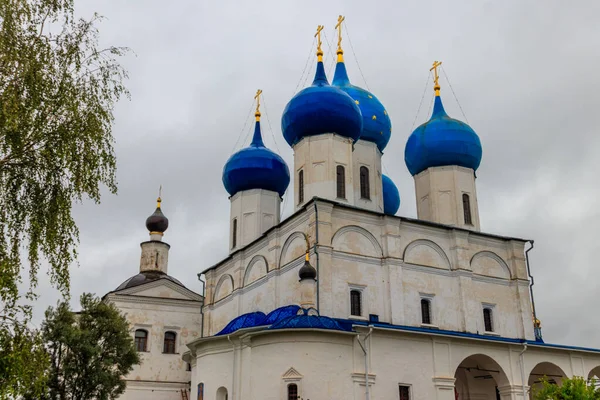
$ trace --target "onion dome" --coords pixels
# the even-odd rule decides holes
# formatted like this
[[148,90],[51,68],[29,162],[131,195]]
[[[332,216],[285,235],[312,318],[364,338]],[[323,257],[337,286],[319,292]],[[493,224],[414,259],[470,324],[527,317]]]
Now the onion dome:
[[334,76],[332,84],[351,96],[360,109],[362,116],[363,128],[359,139],[375,143],[382,153],[389,141],[391,136],[391,121],[385,108],[379,100],[370,92],[357,86],[352,85],[349,80],[343,57],[343,51],[339,48],[337,52],[338,57]]
[[309,279],[316,280],[317,272],[315,268],[310,264],[309,259],[308,253],[307,252],[304,265],[300,268],[299,273],[299,277],[300,281],[307,279]]
[[158,233],[163,234],[167,230],[169,222],[167,217],[162,213],[161,208],[161,199],[162,198],[158,197],[157,202],[157,207],[154,213],[149,216],[146,220],[146,226],[150,233]]
[[475,170],[479,167],[482,156],[482,148],[479,137],[470,126],[463,122],[449,117],[445,111],[439,93],[440,89],[436,68],[434,89],[436,93],[432,115],[429,120],[414,130],[407,142],[405,149],[405,162],[410,173],[414,176],[430,167],[447,166],[460,166]]
[[290,182],[290,175],[288,167],[284,160],[277,154],[265,147],[262,139],[260,125],[260,113],[257,106],[255,129],[253,139],[249,147],[244,148],[231,156],[226,163],[223,170],[222,180],[226,190],[232,196],[241,191],[255,189],[262,189],[276,192],[282,197],[286,190]]
[[173,277],[161,271],[155,270],[146,270],[148,271],[143,271],[138,274],[131,277],[125,281],[114,290],[117,291],[130,288],[155,281],[161,279],[166,279],[171,281],[175,283],[180,286],[185,287],[180,281]]
[[322,58],[322,52],[320,48],[320,31],[318,31],[319,39],[317,52],[318,58],[316,73],[312,85],[304,89],[295,95],[286,106],[283,114],[281,123],[283,135],[289,145],[293,146],[305,137],[328,133],[333,133],[349,138],[354,142],[359,139],[362,129],[362,117],[360,109],[348,94],[336,87],[330,85],[327,79]]
[[401,202],[400,197],[399,191],[397,187],[391,179],[387,175],[382,175],[383,202],[384,213],[388,215],[395,215],[399,208]]

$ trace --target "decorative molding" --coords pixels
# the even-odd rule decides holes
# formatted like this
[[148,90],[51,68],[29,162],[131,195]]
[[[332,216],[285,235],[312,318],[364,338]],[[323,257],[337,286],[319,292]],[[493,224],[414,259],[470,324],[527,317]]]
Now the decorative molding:
[[285,381],[295,380],[299,380],[303,378],[303,375],[298,372],[294,367],[290,367],[282,376],[282,379]]
[[250,261],[245,269],[243,278],[243,282],[242,286],[245,286],[249,283],[247,282],[249,275],[249,273],[252,269],[258,262],[263,261],[265,265],[266,270],[265,273],[255,280],[256,281],[262,278],[268,274],[269,270],[269,265],[267,259],[262,255],[255,255]]
[[[366,386],[365,373],[355,372],[351,374],[352,381],[356,383],[357,383],[361,386]],[[376,374],[369,373],[368,376],[368,380],[369,386],[373,386],[375,384],[376,378]]]
[[383,251],[382,247],[378,241],[373,234],[364,228],[356,225],[348,225],[339,229],[333,236],[331,241],[331,245],[335,250],[335,244],[336,240],[344,234],[348,232],[352,232],[357,233],[363,236],[370,241],[373,246],[376,253],[378,253],[378,257],[383,257]]
[[332,253],[333,258],[351,261],[359,262],[364,264],[368,264],[380,266],[382,265],[382,258],[362,255],[351,253],[344,252],[339,250],[333,250]]
[[[470,266],[473,270],[473,263],[480,258],[489,258],[497,262],[500,266],[502,268],[508,273],[508,277],[509,279],[513,277],[509,267],[503,259],[495,253],[490,251],[481,251],[477,253],[472,257],[470,261]],[[483,276],[489,276],[487,275],[480,275]]]
[[281,268],[284,257],[286,254],[290,245],[295,239],[300,238],[305,242],[306,240],[306,236],[303,232],[299,231],[296,231],[287,237],[282,248],[277,265],[277,268]]
[[407,256],[409,255],[410,251],[419,246],[425,246],[430,248],[436,252],[442,259],[442,260],[446,265],[447,269],[450,270],[452,265],[448,257],[442,248],[436,243],[430,240],[426,239],[417,239],[410,243],[405,249],[403,254],[403,258],[406,263]]
[[182,285],[176,283],[170,280],[165,278],[161,278],[150,282],[141,284],[133,287],[120,290],[111,293],[115,294],[134,295],[139,292],[161,286],[167,287],[173,290],[178,293],[187,297],[191,300],[198,301],[202,301],[203,299],[201,295],[189,289]]
[[[233,277],[229,274],[223,274],[219,279],[215,287],[213,298],[213,304],[225,298],[230,296],[234,293],[235,289],[235,286]],[[227,279],[229,279],[231,283],[232,287],[232,292],[227,295],[220,298],[217,297],[221,288],[223,284]]]
[[124,303],[146,304],[153,305],[157,305],[172,306],[182,308],[191,308],[196,310],[202,305],[202,301],[189,300],[185,299],[174,299],[145,296],[140,296],[124,294],[119,294],[111,293],[106,296],[106,300],[115,303],[119,302]]

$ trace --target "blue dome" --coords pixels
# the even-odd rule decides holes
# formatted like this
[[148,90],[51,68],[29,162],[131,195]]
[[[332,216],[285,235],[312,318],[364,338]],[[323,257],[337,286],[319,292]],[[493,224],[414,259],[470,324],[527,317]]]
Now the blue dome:
[[279,329],[300,329],[304,328],[321,329],[347,331],[352,331],[352,324],[348,322],[345,323],[328,317],[315,315],[309,315],[305,314],[291,317],[280,321],[270,326],[268,329],[272,330]]
[[409,171],[413,176],[431,167],[456,165],[476,170],[480,164],[482,156],[482,147],[478,136],[469,125],[448,116],[445,111],[440,97],[436,96],[432,115],[430,119],[413,131],[407,142],[405,149],[405,162]]
[[301,308],[300,306],[296,305],[290,305],[286,306],[280,307],[272,311],[266,316],[265,323],[266,325],[270,325],[279,321],[296,315]]
[[388,215],[395,215],[399,208],[401,200],[398,188],[388,176],[382,174],[383,201],[384,213]]
[[282,115],[282,131],[285,139],[291,147],[305,137],[328,133],[333,133],[350,138],[354,141],[359,139],[362,129],[362,118],[360,109],[349,95],[336,87],[329,85],[322,61],[317,62],[317,68],[313,84],[296,94],[287,105]]
[[249,147],[244,148],[231,156],[226,163],[223,170],[222,180],[226,190],[232,196],[240,191],[254,189],[262,189],[277,192],[281,197],[285,193],[290,181],[290,175],[288,167],[282,158],[278,155],[264,146],[261,135],[260,126],[260,122],[256,121],[254,134],[252,142]]
[[241,315],[235,318],[231,321],[219,332],[215,336],[230,334],[240,329],[241,329],[265,325],[266,314],[260,312],[253,312]]
[[348,94],[355,102],[358,106],[361,112],[363,121],[363,128],[361,133],[360,140],[364,140],[372,142],[376,144],[379,149],[382,153],[389,141],[391,136],[391,121],[384,107],[378,99],[373,94],[366,90],[357,86],[352,85],[349,80],[344,61],[338,61],[336,67],[332,84]]

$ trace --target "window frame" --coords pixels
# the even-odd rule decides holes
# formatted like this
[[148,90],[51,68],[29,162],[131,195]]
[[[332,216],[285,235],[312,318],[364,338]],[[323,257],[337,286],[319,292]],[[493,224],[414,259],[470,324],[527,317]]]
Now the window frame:
[[[399,383],[398,385],[399,393],[398,391],[399,399],[400,400],[410,400],[413,396],[412,389],[412,385],[404,383]],[[408,399],[403,399],[401,396],[401,388],[406,388],[408,393]]]
[[[495,305],[487,303],[482,303],[482,313],[484,333],[487,334],[497,335],[498,334],[496,321],[495,316]],[[488,330],[486,324],[486,310],[490,311],[489,312],[489,319],[491,327],[491,330]]]
[[366,200],[371,200],[370,191],[370,172],[367,166],[362,165],[359,169],[360,196],[361,199]]
[[339,199],[346,199],[346,186],[345,167],[342,165],[337,165],[336,168],[336,197]]
[[238,223],[238,219],[236,216],[232,221],[232,244],[231,248],[233,249],[237,247],[237,239]]
[[[366,307],[364,297],[364,287],[350,286],[348,295],[349,303],[349,312],[350,318],[357,319],[366,319],[364,315],[365,315],[365,311]],[[360,314],[353,314],[353,293],[358,293],[358,299],[359,303],[358,305]]]
[[[299,393],[299,388],[297,383],[295,382],[291,382],[286,385],[286,391],[287,399],[289,400],[296,399],[300,398]],[[292,386],[295,387],[296,395],[295,397],[291,397],[290,389]]]
[[466,225],[473,226],[472,209],[470,200],[470,196],[467,192],[462,194],[463,216],[464,224]]
[[[432,302],[430,298],[425,297],[421,297],[420,301],[421,309],[421,324],[426,325],[432,325]],[[424,307],[426,307],[426,311],[425,309]]]
[[[134,332],[134,341],[135,347],[137,352],[149,352],[148,347],[149,349],[149,333],[147,329],[141,328],[136,328]],[[139,342],[142,341],[137,339],[143,339],[143,350],[140,350]],[[138,331],[139,332],[142,332],[146,335],[142,338],[137,336]]]
[[304,201],[304,171],[305,170],[301,169],[298,172],[298,204],[302,204]]
[[[164,332],[163,337],[163,354],[178,354],[177,351],[177,339],[178,335],[176,331],[170,330],[169,330]],[[168,334],[172,334],[174,336],[171,343],[169,345],[172,345],[172,351],[166,351],[168,350],[167,345],[167,340],[171,341],[171,339],[167,339]]]

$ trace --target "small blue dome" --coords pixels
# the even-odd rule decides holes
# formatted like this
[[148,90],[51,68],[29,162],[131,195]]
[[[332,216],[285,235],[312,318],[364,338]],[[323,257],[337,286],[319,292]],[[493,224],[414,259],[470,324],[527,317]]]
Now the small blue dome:
[[215,336],[230,334],[240,329],[241,329],[265,325],[266,314],[260,312],[253,312],[241,315],[235,318],[231,321],[219,332]]
[[408,139],[405,149],[405,162],[409,171],[413,176],[431,167],[456,165],[477,170],[480,164],[482,156],[482,147],[479,138],[470,126],[463,122],[449,117],[445,111],[440,97],[436,96],[432,115],[430,120],[416,128]]
[[270,312],[266,317],[265,321],[265,325],[270,325],[284,319],[297,315],[301,307],[297,305],[289,305],[287,306],[280,307]]
[[382,153],[391,138],[391,121],[386,110],[379,100],[373,94],[366,90],[357,86],[352,85],[349,80],[344,61],[337,61],[336,68],[332,84],[338,87],[343,91],[350,95],[361,111],[363,122],[363,128],[361,133],[360,140],[364,140],[374,142]]
[[388,215],[395,215],[399,208],[401,202],[400,197],[399,191],[397,187],[391,179],[387,175],[382,175],[383,202],[384,213]]
[[329,85],[322,61],[317,62],[317,68],[313,84],[296,94],[287,105],[283,113],[281,125],[284,138],[291,147],[305,137],[328,133],[333,133],[350,138],[354,141],[359,139],[362,129],[362,118],[360,109],[349,95],[336,87]]
[[288,167],[282,158],[277,154],[265,147],[261,137],[260,122],[256,121],[254,134],[252,142],[249,147],[244,148],[231,156],[226,163],[223,169],[222,180],[226,190],[232,196],[240,191],[254,189],[262,189],[277,192],[279,196],[283,196],[290,182],[290,175]]

